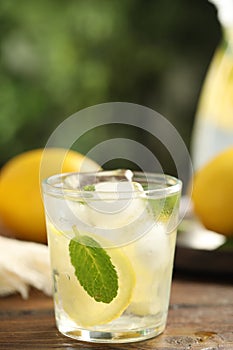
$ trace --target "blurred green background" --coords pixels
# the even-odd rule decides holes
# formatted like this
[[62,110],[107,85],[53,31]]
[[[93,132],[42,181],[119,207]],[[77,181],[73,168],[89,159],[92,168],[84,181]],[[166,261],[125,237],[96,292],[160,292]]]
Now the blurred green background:
[[[58,0],[54,1],[42,0],[38,1],[24,0],[0,0],[0,80],[1,84],[0,97],[0,165],[4,164],[9,158],[23,151],[44,146],[52,131],[67,117],[81,109],[96,104],[114,101],[124,101],[144,105],[158,111],[174,124],[189,148],[193,121],[201,86],[210,61],[221,35],[214,6],[206,0],[108,0]],[[103,127],[96,133],[90,133],[80,140],[78,150],[84,153],[94,143],[111,136]],[[149,144],[152,150],[157,147],[145,134],[145,144]],[[127,128],[116,130],[119,137],[123,134],[127,137]]]

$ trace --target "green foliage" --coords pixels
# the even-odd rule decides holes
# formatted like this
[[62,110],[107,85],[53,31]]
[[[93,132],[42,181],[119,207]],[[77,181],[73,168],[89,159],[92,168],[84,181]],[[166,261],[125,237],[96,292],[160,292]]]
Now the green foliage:
[[[39,1],[21,0],[17,2],[13,0],[1,0],[0,5],[0,80],[1,84],[0,95],[0,165],[15,154],[34,147],[43,147],[49,136],[56,126],[66,118],[80,109],[99,103],[114,101],[126,101],[145,105],[157,110],[173,122],[188,144],[193,116],[200,87],[206,69],[219,37],[219,30],[213,6],[206,1],[168,0],[126,0],[122,1],[114,0],[75,0]],[[90,134],[88,139],[83,140],[79,146],[81,152],[94,137]],[[103,129],[95,137],[104,137],[107,132]]]

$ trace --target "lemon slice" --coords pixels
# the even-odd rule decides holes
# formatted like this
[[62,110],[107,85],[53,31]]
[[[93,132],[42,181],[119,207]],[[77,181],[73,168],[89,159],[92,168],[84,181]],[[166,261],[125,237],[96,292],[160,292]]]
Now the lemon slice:
[[[86,327],[95,326],[108,323],[119,317],[126,309],[130,303],[135,285],[135,274],[130,261],[120,248],[104,248],[111,259],[112,263],[116,269],[118,277],[118,295],[108,304],[101,302],[97,302],[91,297],[87,293],[80,284],[74,273],[74,269],[70,261],[68,247],[69,239],[66,239],[67,243],[58,246],[58,251],[53,250],[53,255],[59,256],[63,260],[59,262],[59,270],[56,266],[52,266],[58,271],[57,284],[58,298],[62,304],[63,309],[71,319],[81,326]],[[104,239],[88,233],[84,233],[97,241],[98,241],[101,246],[106,246],[108,242]],[[50,234],[51,235],[55,233],[57,242],[61,239],[64,241],[65,236],[55,229],[54,228]]]

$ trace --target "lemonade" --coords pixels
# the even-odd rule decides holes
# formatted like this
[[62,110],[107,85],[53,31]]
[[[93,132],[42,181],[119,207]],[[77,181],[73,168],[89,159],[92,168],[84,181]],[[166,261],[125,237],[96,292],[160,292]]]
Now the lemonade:
[[192,154],[194,169],[199,170],[212,159],[217,155],[229,147],[233,145],[233,56],[233,1],[209,0],[216,5],[218,12],[218,17],[221,25],[222,33],[222,38],[216,50],[207,73],[200,97],[192,137]]
[[134,173],[129,170],[117,170],[115,171],[103,171],[96,173],[79,173],[54,176],[43,182],[44,200],[54,288],[54,298],[57,327],[61,333],[76,339],[97,342],[130,342],[150,338],[161,333],[165,327],[168,309],[173,262],[181,185],[180,181],[170,176],[152,174]]

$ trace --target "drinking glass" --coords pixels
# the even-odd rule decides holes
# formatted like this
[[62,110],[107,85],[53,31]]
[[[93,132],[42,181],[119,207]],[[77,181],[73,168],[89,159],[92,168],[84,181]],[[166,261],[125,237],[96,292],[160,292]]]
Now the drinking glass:
[[182,186],[181,181],[169,175],[138,172],[127,170],[116,170],[91,173],[72,173],[55,175],[43,181],[43,194],[54,291],[55,318],[58,330],[65,335],[79,340],[102,343],[114,343],[133,342],[151,338],[163,332],[166,324],[168,310],[178,218],[179,202]]

